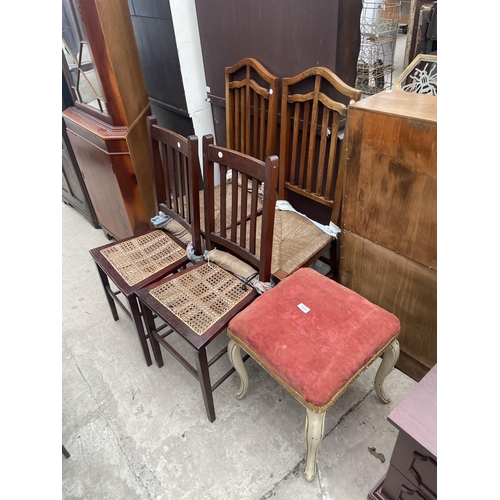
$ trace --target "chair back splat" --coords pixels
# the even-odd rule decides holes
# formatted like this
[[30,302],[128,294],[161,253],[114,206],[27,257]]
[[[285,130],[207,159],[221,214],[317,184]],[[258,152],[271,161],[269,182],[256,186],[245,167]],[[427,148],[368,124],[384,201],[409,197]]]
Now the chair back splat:
[[264,161],[267,156],[276,154],[278,101],[278,78],[267,71],[256,59],[246,57],[233,66],[225,68],[226,127],[226,144],[228,148],[238,151]]
[[347,117],[347,105],[337,99],[352,103],[360,100],[361,92],[345,84],[329,68],[313,67],[291,78],[284,78],[282,84],[282,94],[280,140],[280,164],[279,199],[287,200],[290,192],[294,192],[304,197],[331,208],[331,221],[339,225],[342,186],[344,171],[344,161],[342,151],[338,151],[341,141],[338,137],[342,119]]
[[200,228],[200,200],[198,194],[200,190],[200,168],[198,156],[198,138],[192,134],[186,138],[174,132],[158,126],[156,117],[150,115],[147,119],[148,123],[148,132],[152,174],[154,181],[154,199],[155,205],[158,209],[178,222],[190,234],[196,255],[202,255]]
[[[205,186],[205,220],[207,224],[205,234],[207,251],[220,246],[258,270],[261,281],[270,281],[271,272],[272,242],[279,160],[277,156],[268,157],[265,163],[247,155],[225,148],[214,145],[213,135],[203,136],[203,163]],[[232,170],[231,185],[233,199],[230,213],[231,221],[226,221],[227,212],[226,205],[226,184],[222,183],[216,192],[220,197],[219,201],[213,199],[215,190],[214,181],[215,168],[219,169],[220,178],[226,178],[228,167]],[[261,215],[257,209],[259,198],[263,198]],[[217,232],[215,223],[216,217],[222,221]],[[246,212],[248,204],[248,197],[250,197],[250,213]],[[262,218],[262,224],[256,224],[259,214]],[[239,224],[239,220],[246,220],[247,224]],[[238,190],[238,182],[243,188]],[[237,214],[239,205],[241,213]],[[242,200],[236,199],[239,194]]]

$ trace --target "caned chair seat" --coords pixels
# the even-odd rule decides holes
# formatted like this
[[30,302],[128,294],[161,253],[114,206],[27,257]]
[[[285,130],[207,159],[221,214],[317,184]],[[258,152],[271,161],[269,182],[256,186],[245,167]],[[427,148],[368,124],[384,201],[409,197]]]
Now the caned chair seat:
[[227,314],[238,307],[242,307],[255,297],[253,289],[249,287],[243,287],[242,281],[226,270],[214,263],[201,263],[162,280],[139,293],[140,298],[152,309],[157,312],[171,325],[181,330],[187,335],[195,334],[201,337]]
[[376,392],[383,402],[389,401],[383,390],[383,381],[395,364],[399,351],[397,342],[400,326],[398,318],[349,289],[327,278],[311,268],[302,268],[283,280],[231,320],[227,332],[231,340],[228,349],[231,361],[240,375],[241,387],[237,397],[242,398],[247,390],[248,380],[241,358],[240,346],[290,393],[306,407],[308,421],[311,425],[307,435],[308,447],[305,475],[309,481],[314,477],[317,446],[322,437],[325,412],[345,391],[354,380],[376,359],[384,352],[384,359],[376,376],[375,385]]
[[138,289],[144,281],[149,282],[154,275],[171,266],[176,269],[188,262],[185,245],[169,236],[163,230],[156,230],[140,236],[122,240],[117,243],[113,243],[91,250],[91,254],[97,262],[104,263],[104,259],[111,265],[115,272],[114,277],[119,287],[130,293]]

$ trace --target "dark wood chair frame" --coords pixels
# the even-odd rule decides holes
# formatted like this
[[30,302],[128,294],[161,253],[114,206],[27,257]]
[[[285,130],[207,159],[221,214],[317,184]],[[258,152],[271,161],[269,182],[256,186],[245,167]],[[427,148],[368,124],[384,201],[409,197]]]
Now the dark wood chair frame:
[[[191,233],[195,253],[201,256],[202,250],[199,224],[200,216],[199,196],[200,184],[200,171],[198,153],[198,140],[196,136],[183,137],[174,132],[158,126],[156,117],[150,115],[147,120],[152,173],[154,184],[154,201],[158,210],[173,218]],[[142,320],[142,315],[136,295],[137,290],[185,267],[190,262],[186,256],[155,273],[149,277],[131,286],[120,276],[109,261],[102,255],[101,250],[137,237],[137,235],[90,250],[90,252],[96,264],[111,312],[115,321],[119,320],[117,305],[134,324],[139,338],[147,365],[151,365],[152,361],[147,342],[148,336],[145,332]],[[181,247],[186,248],[185,244],[173,235],[167,235]],[[110,280],[117,289],[111,289]],[[123,296],[125,301],[120,300],[119,295]]]
[[[213,136],[203,136],[203,162],[205,189],[204,198],[206,229],[206,247],[209,251],[215,248],[222,248],[259,270],[259,278],[263,281],[269,281],[271,277],[271,267],[273,226],[278,174],[278,156],[268,157],[265,163],[252,157],[226,148],[215,146]],[[234,372],[234,367],[220,377],[215,383],[211,383],[209,368],[227,352],[227,345],[209,360],[207,356],[207,347],[227,326],[231,318],[253,301],[258,295],[254,288],[248,296],[222,317],[201,336],[196,333],[149,293],[152,288],[161,285],[175,277],[170,276],[137,292],[143,312],[156,362],[159,368],[164,365],[160,345],[165,348],[199,381],[209,422],[213,422],[216,418],[212,392]],[[237,225],[237,176],[233,175],[231,225],[231,229],[226,231],[226,187],[222,182],[220,192],[220,233],[215,232],[214,188],[214,163],[218,164],[220,178],[224,180],[228,167],[241,174],[244,185],[251,178],[252,186],[251,195],[245,190],[240,190],[242,198],[241,207],[246,207],[247,202],[246,197],[251,196],[252,211],[250,215],[249,231],[245,225]],[[194,352],[196,367],[183,357],[166,339],[174,330],[187,342]],[[263,203],[260,250],[256,248],[258,184],[264,182],[264,198]],[[200,263],[181,271],[177,274],[189,273],[195,267],[208,264]],[[157,327],[155,323],[155,316],[166,322]],[[162,333],[163,328],[168,328],[166,332]],[[244,209],[240,215],[245,216]]]
[[[345,163],[343,140],[338,138],[341,120],[347,117],[348,106],[331,98],[335,91],[348,98],[350,105],[361,98],[361,91],[348,86],[326,67],[313,67],[293,77],[282,79],[282,88],[280,136],[280,162],[279,199],[288,200],[290,191],[331,209],[331,221],[341,228],[341,208]],[[339,239],[330,243],[330,258],[328,262],[333,270],[328,274],[335,278],[338,276]],[[307,267],[320,258],[329,248],[325,247],[305,263],[302,267]],[[313,91],[301,92],[301,86],[306,79],[314,79]]]

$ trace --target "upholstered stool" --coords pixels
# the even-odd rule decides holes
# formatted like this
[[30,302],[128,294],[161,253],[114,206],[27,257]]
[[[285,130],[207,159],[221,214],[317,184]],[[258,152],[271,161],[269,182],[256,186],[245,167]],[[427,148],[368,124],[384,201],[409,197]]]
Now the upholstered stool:
[[302,268],[283,280],[274,288],[266,292],[232,319],[228,326],[229,344],[228,349],[229,357],[241,380],[240,388],[236,395],[238,399],[243,398],[248,388],[248,378],[241,356],[240,346],[306,408],[306,431],[307,453],[304,473],[306,480],[312,481],[316,473],[316,461],[318,446],[323,436],[325,413],[363,371],[382,354],[383,358],[375,378],[375,391],[383,403],[390,402],[383,389],[383,381],[393,368],[399,356],[399,345],[397,341],[400,325],[398,318],[352,291],[310,268]]

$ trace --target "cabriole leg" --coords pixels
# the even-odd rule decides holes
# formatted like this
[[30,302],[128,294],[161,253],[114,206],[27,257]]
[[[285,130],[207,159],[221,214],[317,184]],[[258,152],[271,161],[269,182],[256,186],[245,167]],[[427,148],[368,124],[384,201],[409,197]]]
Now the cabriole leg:
[[400,350],[399,343],[396,339],[388,346],[382,355],[383,359],[376,373],[374,387],[376,392],[380,400],[384,403],[388,404],[391,400],[386,394],[383,387],[383,384],[387,376],[393,369],[399,357]]
[[240,388],[235,396],[238,399],[242,399],[245,395],[247,391],[248,387],[248,377],[247,372],[242,359],[240,346],[230,339],[228,345],[228,356],[231,363],[240,377]]
[[305,479],[309,482],[313,480],[316,474],[316,464],[318,447],[323,437],[324,429],[324,424],[326,412],[317,413],[306,407],[306,424],[305,428],[307,451],[304,472]]

